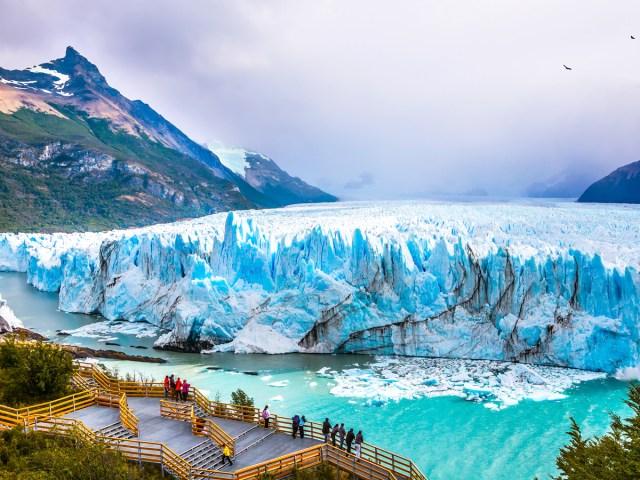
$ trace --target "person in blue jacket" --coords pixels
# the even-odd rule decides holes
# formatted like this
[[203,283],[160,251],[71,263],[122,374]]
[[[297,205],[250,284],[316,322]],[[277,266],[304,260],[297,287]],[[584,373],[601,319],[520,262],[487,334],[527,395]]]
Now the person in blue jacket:
[[304,437],[304,425],[306,422],[306,417],[303,415],[300,420],[299,424],[299,428],[300,438],[303,439]]

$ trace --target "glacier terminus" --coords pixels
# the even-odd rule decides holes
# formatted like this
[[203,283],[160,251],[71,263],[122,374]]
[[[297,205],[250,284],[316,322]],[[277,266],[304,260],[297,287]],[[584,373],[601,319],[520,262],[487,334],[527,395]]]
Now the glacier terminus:
[[640,208],[626,205],[609,206],[554,202],[459,203],[407,202],[360,202],[289,207],[282,209],[222,213],[193,220],[136,229],[96,233],[54,234],[0,234],[0,270],[26,272],[29,283],[41,290],[59,293],[60,309],[69,312],[99,313],[110,320],[146,321],[166,332],[155,342],[158,347],[189,351],[364,353],[512,361],[611,372],[638,365],[640,335],[639,288],[640,240]]

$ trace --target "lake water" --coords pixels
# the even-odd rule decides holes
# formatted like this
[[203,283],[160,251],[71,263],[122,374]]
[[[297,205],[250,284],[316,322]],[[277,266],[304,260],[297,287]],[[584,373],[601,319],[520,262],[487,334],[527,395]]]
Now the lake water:
[[[99,348],[115,348],[131,353],[163,357],[170,362],[163,365],[116,361],[104,361],[110,366],[116,366],[122,371],[138,371],[160,380],[168,373],[175,373],[213,397],[219,391],[222,401],[229,401],[230,392],[240,387],[255,399],[258,408],[269,402],[272,412],[291,415],[295,413],[305,414],[310,420],[323,421],[326,416],[333,422],[344,422],[347,427],[362,429],[366,440],[414,460],[430,480],[457,479],[511,480],[533,478],[555,472],[555,458],[560,447],[566,443],[570,417],[574,417],[588,435],[605,433],[609,421],[608,410],[626,416],[630,411],[623,403],[628,384],[611,378],[583,382],[565,391],[566,399],[551,401],[522,401],[516,405],[496,411],[458,397],[404,399],[374,406],[362,399],[337,396],[330,393],[336,382],[333,378],[319,377],[315,372],[326,367],[339,372],[352,368],[366,369],[369,365],[381,361],[380,357],[345,355],[282,355],[186,354],[151,350],[155,337],[138,338],[133,334],[118,333],[108,336],[123,347],[105,347],[105,338],[63,337],[56,335],[56,330],[76,328],[105,320],[97,316],[65,313],[57,310],[58,303],[56,294],[40,292],[28,285],[24,274],[0,273],[0,293],[27,327],[60,342]],[[137,349],[131,346],[146,346],[149,350]],[[411,359],[398,359],[407,363]]]

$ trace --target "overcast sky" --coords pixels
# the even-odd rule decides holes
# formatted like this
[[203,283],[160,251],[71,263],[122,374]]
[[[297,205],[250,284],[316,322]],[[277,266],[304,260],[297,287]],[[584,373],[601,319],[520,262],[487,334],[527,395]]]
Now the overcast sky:
[[199,143],[214,139],[256,150],[273,158],[285,170],[334,193],[366,197],[418,196],[435,192],[460,193],[481,187],[493,194],[513,194],[574,164],[595,164],[603,173],[640,158],[640,2],[636,0],[523,0],[377,1],[373,0],[175,1],[0,0],[0,65],[6,68],[23,68],[63,56],[66,45],[71,45],[99,67],[111,85],[131,99],[142,99]]

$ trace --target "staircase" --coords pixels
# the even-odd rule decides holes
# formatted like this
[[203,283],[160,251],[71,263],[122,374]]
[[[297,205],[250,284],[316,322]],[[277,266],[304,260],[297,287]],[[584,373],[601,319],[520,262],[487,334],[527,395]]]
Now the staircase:
[[131,438],[135,438],[133,433],[123,426],[121,422],[117,422],[107,426],[100,429],[96,431],[96,435],[103,436],[114,438],[121,438],[126,439]]
[[208,413],[203,410],[198,404],[194,402],[193,405],[194,411],[194,415],[199,418],[204,418],[209,416]]
[[192,468],[215,469],[222,464],[222,455],[220,447],[214,443],[211,439],[208,439],[203,442],[180,454],[180,456],[190,464]]

